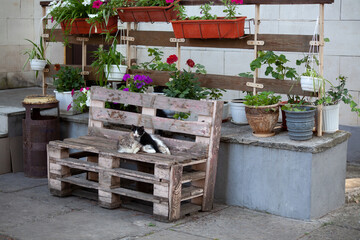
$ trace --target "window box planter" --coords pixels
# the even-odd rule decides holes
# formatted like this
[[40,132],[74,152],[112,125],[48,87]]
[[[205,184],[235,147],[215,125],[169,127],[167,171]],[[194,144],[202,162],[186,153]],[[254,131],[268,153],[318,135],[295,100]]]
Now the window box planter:
[[64,32],[68,32],[70,34],[97,34],[102,33],[106,31],[110,31],[112,33],[116,32],[118,28],[118,18],[117,16],[113,16],[109,18],[108,23],[109,24],[105,25],[105,22],[96,24],[91,29],[91,24],[90,24],[85,20],[88,18],[81,18],[75,19],[72,23],[72,20],[61,22],[61,27]]
[[174,32],[176,38],[198,38],[202,39],[215,38],[231,38],[233,39],[238,38],[244,35],[244,25],[246,17],[238,17],[235,19],[229,19],[219,18],[215,20],[183,20],[171,21]]
[[[123,7],[117,8],[118,13],[119,17],[122,22],[168,22],[171,20],[177,19],[177,13],[179,12],[174,10],[174,4],[170,4],[169,6],[160,7],[160,6],[138,7]],[[180,1],[181,0],[177,0],[176,3]]]

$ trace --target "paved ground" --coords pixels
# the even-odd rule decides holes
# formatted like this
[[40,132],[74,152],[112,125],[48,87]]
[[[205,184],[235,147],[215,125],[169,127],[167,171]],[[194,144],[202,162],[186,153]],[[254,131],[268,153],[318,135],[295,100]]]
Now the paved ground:
[[290,219],[237,207],[217,204],[212,212],[195,214],[173,223],[164,223],[154,220],[151,215],[124,209],[107,210],[100,207],[93,201],[77,197],[58,198],[51,195],[47,190],[47,179],[33,179],[24,177],[22,173],[0,175],[0,240],[8,239],[27,240],[82,240],[131,240],[135,239],[162,240],[205,240],[210,239],[231,240],[235,239],[258,240],[264,239],[268,240],[309,239],[333,239],[350,240],[360,239],[360,205],[353,203],[348,204],[320,219],[308,222]]

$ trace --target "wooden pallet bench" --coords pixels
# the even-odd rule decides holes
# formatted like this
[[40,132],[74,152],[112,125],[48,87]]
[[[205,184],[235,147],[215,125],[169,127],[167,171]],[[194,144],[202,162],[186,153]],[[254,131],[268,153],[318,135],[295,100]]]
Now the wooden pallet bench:
[[[220,134],[223,102],[215,101],[199,101],[173,98],[152,94],[142,94],[108,89],[100,87],[91,87],[91,105],[89,115],[88,135],[77,138],[66,139],[62,141],[53,141],[48,144],[48,171],[50,192],[57,196],[69,196],[78,188],[90,189],[97,194],[99,205],[106,208],[116,208],[129,203],[144,204],[159,220],[174,221],[184,215],[201,210],[208,211],[212,209]],[[140,152],[136,154],[121,153],[117,152],[117,141],[121,135],[129,134],[129,127],[133,124],[139,126],[144,126],[148,133],[153,133],[157,130],[167,133],[165,137],[159,136],[169,148],[172,155],[158,154],[152,154]],[[198,115],[197,121],[186,121],[156,116],[156,109],[165,109],[180,112],[190,112]],[[141,108],[141,113],[137,113],[105,108],[105,102],[115,102],[121,104],[130,104]],[[186,136],[181,139],[168,136],[173,136],[181,134]]]

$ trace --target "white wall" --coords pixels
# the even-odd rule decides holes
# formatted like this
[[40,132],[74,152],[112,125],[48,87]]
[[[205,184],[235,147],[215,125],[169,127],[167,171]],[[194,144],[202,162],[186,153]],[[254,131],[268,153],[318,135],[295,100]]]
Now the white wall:
[[[348,77],[347,87],[350,91],[357,103],[359,103],[360,86],[360,82],[357,77],[360,73],[360,35],[358,31],[360,30],[360,1],[356,0],[335,0],[334,4],[325,5],[325,37],[329,38],[330,42],[325,44],[324,73],[324,77],[336,85],[336,78],[341,74]],[[260,9],[261,24],[260,27],[260,33],[267,34],[297,34],[312,35],[314,31],[316,20],[319,14],[319,5],[262,5]],[[249,64],[253,58],[253,51],[249,50],[243,50],[204,48],[198,49],[184,47],[182,52],[181,67],[185,67],[185,63],[188,58],[192,58],[195,62],[205,65],[208,73],[230,75],[235,75],[241,72],[245,72],[250,71]],[[351,112],[348,105],[342,105],[340,113],[340,125],[360,126],[360,119],[356,114]],[[149,24],[143,23],[138,25],[140,30],[155,30],[172,31],[171,25],[162,23],[154,24]],[[255,6],[239,6],[238,11],[249,18],[255,18]],[[139,62],[148,61],[146,47],[138,47],[137,55]],[[284,53],[296,68],[295,60],[303,57],[305,53]],[[225,99],[239,98],[243,94],[236,91],[228,91],[224,98]],[[188,15],[199,15],[199,7],[187,7]],[[164,48],[165,56],[166,57],[177,52],[174,48]],[[223,15],[221,6],[215,6],[212,11],[219,16]],[[298,69],[299,73],[303,69]]]

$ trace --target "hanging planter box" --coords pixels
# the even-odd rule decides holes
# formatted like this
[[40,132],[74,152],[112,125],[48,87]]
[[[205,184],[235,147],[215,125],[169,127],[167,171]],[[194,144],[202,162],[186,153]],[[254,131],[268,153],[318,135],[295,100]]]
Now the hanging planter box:
[[177,3],[181,0],[178,0],[168,6],[160,7],[160,6],[138,7],[125,7],[117,8],[118,13],[119,17],[122,22],[168,22],[172,20],[178,19],[177,15],[178,11],[174,10],[174,3]]
[[185,20],[171,21],[174,32],[176,38],[198,38],[202,39],[213,38],[238,38],[244,35],[244,25],[246,17],[238,17],[235,19],[228,19],[220,18],[213,20]]
[[95,25],[90,24],[85,20],[89,18],[80,18],[76,19],[71,23],[72,20],[61,22],[61,27],[64,32],[69,32],[69,34],[98,34],[109,31],[112,33],[116,32],[118,29],[118,23],[117,16],[113,16],[109,18],[108,23],[109,24],[105,25],[105,22],[95,24]]

